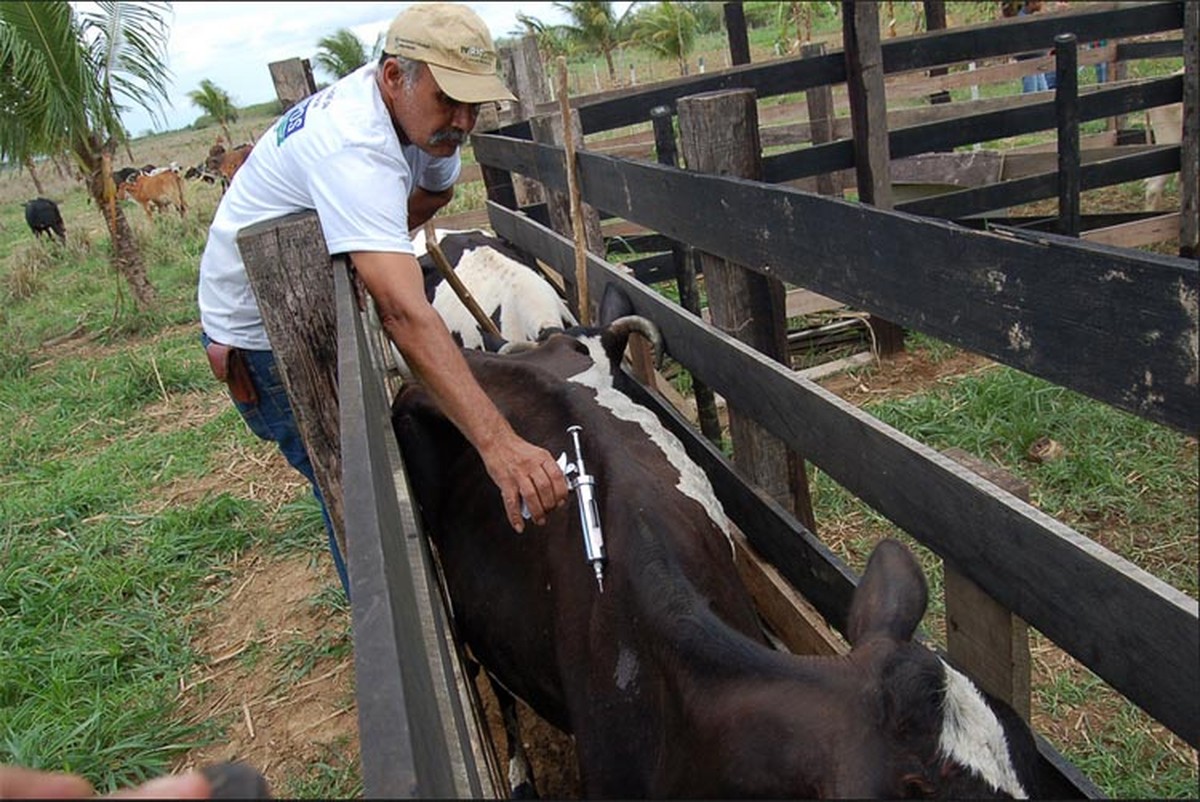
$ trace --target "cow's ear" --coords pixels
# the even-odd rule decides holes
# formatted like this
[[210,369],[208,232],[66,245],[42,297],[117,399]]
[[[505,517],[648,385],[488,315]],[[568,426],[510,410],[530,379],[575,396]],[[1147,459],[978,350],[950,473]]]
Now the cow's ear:
[[483,350],[492,353],[499,353],[504,346],[509,342],[500,335],[494,334],[489,331],[477,326],[477,328],[482,338]]
[[852,645],[856,646],[869,637],[880,635],[899,641],[906,641],[911,638],[925,611],[927,603],[927,585],[920,567],[912,553],[897,540],[885,539],[877,545],[869,560],[863,576],[855,592],[848,617],[846,634]]
[[635,310],[631,301],[626,292],[614,283],[610,283],[605,286],[600,302],[598,323],[600,327],[605,328],[618,318],[633,314]]

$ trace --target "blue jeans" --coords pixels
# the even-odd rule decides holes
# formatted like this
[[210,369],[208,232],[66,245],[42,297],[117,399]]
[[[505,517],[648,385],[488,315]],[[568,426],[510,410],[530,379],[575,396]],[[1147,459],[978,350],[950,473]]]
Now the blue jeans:
[[[347,597],[350,591],[347,570],[335,536],[333,527],[295,418],[272,352],[268,350],[242,350],[259,400],[250,404],[234,401],[235,406],[252,432],[262,440],[275,442],[289,464],[301,473],[309,482],[320,507],[334,564]],[[206,347],[213,341],[202,331],[201,342]]]
[[1034,73],[1036,74],[1022,76],[1022,93],[1040,92],[1049,90],[1045,73]]

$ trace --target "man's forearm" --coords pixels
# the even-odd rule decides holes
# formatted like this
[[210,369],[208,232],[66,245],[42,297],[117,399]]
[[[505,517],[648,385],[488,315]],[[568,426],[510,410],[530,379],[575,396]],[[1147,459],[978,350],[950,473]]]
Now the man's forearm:
[[434,193],[419,187],[410,195],[408,202],[408,230],[413,230],[421,226],[430,219],[453,198],[454,191],[452,187],[439,193]]

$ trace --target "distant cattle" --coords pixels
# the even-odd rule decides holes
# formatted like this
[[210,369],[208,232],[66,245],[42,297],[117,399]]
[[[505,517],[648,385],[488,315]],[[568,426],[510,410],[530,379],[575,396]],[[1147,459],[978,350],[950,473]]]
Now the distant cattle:
[[210,171],[203,163],[186,169],[184,173],[184,178],[190,180],[200,180],[206,183],[211,184],[224,181],[223,175]]
[[[1155,144],[1179,145],[1182,140],[1182,102],[1147,109],[1147,122]],[[1161,175],[1146,179],[1144,209],[1148,211],[1162,210],[1164,192],[1169,176]]]
[[117,170],[113,171],[113,179],[116,186],[120,186],[139,174],[144,172],[142,168],[129,167],[125,167]]
[[223,191],[232,180],[235,174],[251,153],[253,148],[252,144],[247,143],[238,146],[228,152],[220,143],[212,146],[203,166],[208,172],[221,175]]
[[175,171],[169,170],[155,175],[138,174],[131,180],[118,186],[117,195],[118,199],[132,198],[140,204],[149,219],[153,219],[152,209],[160,212],[166,209],[175,208],[183,218],[187,210],[182,179]]
[[40,197],[24,203],[25,219],[34,235],[40,238],[44,234],[51,234],[57,237],[60,241],[65,242],[65,224],[56,201]]
[[[459,634],[501,689],[523,700],[545,720],[574,736],[583,794],[591,798],[1023,797],[1040,793],[1037,750],[1031,733],[1013,711],[981,694],[972,683],[912,638],[927,606],[927,584],[913,555],[897,541],[883,541],[871,557],[847,617],[851,653],[837,657],[797,656],[772,649],[734,564],[730,524],[706,476],[657,418],[620,391],[626,376],[616,369],[631,331],[655,335],[652,326],[606,296],[602,301],[601,330],[549,336],[542,344],[510,355],[463,351],[474,377],[520,435],[552,451],[576,457],[567,428],[580,425],[583,457],[596,497],[586,516],[601,526],[607,558],[601,593],[585,556],[580,512],[574,503],[550,513],[544,525],[515,534],[479,456],[419,383],[407,382],[393,403],[393,422],[422,519],[440,558]],[[523,776],[519,762],[512,763],[509,776]]]

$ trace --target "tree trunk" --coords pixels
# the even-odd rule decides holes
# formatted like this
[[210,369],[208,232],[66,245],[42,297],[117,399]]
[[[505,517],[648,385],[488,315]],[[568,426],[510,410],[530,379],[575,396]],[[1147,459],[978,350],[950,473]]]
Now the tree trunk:
[[28,172],[39,197],[45,197],[46,193],[35,168],[32,158],[28,157],[23,162],[25,168]]
[[156,290],[150,282],[141,255],[136,246],[131,229],[121,207],[115,200],[115,190],[111,176],[111,157],[105,159],[99,147],[87,149],[81,148],[76,154],[84,167],[89,194],[103,218],[108,229],[112,245],[110,263],[116,272],[125,278],[129,286],[137,310],[142,313],[154,307],[157,299]]
[[603,51],[604,53],[610,78],[610,82],[612,86],[616,86],[617,82],[616,71],[611,49]]

